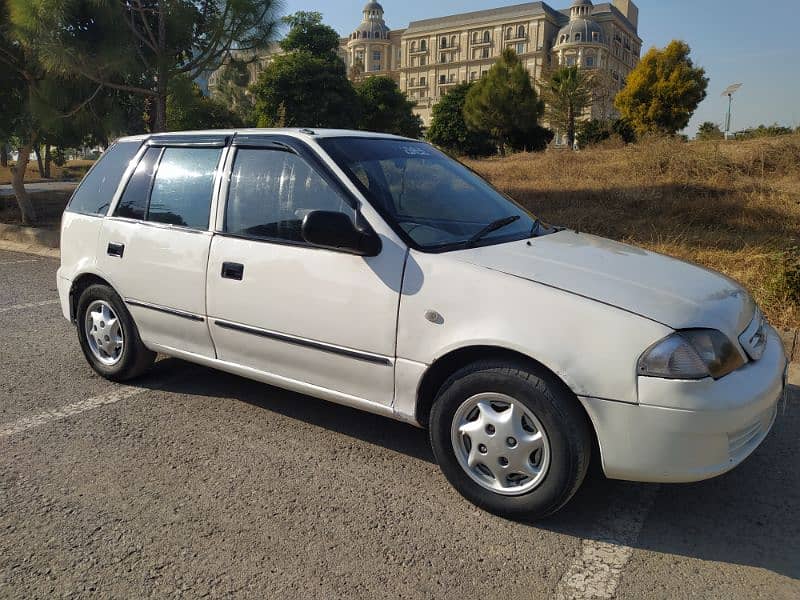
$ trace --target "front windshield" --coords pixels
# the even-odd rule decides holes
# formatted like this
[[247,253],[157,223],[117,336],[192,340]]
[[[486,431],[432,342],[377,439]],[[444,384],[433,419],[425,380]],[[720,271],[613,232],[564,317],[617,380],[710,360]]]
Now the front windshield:
[[537,223],[527,212],[493,188],[473,172],[426,143],[404,140],[369,138],[330,138],[320,140],[321,145],[370,200],[374,207],[422,249],[444,249],[483,245],[527,238],[536,233]]

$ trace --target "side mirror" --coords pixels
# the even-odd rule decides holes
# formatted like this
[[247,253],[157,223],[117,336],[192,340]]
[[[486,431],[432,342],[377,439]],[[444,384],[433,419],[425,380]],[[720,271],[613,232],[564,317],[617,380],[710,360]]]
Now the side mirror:
[[358,229],[348,215],[340,212],[316,210],[308,213],[303,220],[301,230],[302,237],[306,242],[319,247],[343,251],[362,256],[375,256],[380,253],[381,247],[380,239],[375,233]]

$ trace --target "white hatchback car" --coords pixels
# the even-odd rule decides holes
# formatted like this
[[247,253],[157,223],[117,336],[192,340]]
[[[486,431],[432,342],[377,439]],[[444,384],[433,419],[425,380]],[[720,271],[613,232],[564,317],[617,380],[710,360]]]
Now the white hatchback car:
[[784,390],[787,361],[779,338],[741,285],[717,273],[620,243],[544,224],[460,164],[427,144],[393,136],[342,131],[244,130],[151,135],[119,139],[87,175],[64,212],[58,287],[64,316],[76,324],[81,347],[92,368],[110,380],[128,380],[146,371],[158,352],[429,428],[433,452],[446,477],[467,499],[490,511],[512,517],[537,518],[556,512],[581,485],[594,448],[599,452],[605,474],[611,478],[652,482],[687,482],[709,478],[732,469],[754,451],[769,432]]

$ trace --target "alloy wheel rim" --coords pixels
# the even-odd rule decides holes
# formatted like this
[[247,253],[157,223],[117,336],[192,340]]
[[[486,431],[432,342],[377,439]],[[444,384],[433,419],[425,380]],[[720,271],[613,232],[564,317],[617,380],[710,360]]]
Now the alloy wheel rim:
[[124,348],[124,336],[120,320],[111,305],[103,300],[95,300],[87,308],[85,314],[84,325],[87,343],[94,357],[103,365],[112,366],[120,361]]
[[472,396],[462,403],[455,413],[451,427],[451,442],[458,462],[467,475],[483,488],[502,495],[515,496],[528,493],[542,483],[547,473],[550,460],[550,444],[545,430],[540,421],[532,411],[521,402],[507,395],[498,393],[483,393]]

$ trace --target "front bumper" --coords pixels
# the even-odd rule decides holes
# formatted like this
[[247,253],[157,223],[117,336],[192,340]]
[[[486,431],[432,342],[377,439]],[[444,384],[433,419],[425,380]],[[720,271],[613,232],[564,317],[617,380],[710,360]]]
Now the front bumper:
[[604,471],[609,478],[648,482],[689,482],[707,479],[729,471],[746,459],[767,436],[777,415],[779,402],[785,391],[787,363],[782,342],[776,332],[769,328],[766,351],[759,361],[749,363],[740,369],[719,380],[680,381],[643,377],[639,378],[639,405],[589,398],[580,398],[597,431]]

